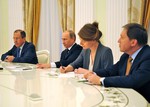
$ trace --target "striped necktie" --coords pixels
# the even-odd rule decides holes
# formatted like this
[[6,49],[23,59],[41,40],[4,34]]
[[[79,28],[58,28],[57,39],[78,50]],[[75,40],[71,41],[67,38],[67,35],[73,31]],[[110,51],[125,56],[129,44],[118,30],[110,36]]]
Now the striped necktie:
[[129,75],[130,70],[132,63],[132,59],[133,61],[132,57],[129,57],[127,63],[126,71],[126,75]]

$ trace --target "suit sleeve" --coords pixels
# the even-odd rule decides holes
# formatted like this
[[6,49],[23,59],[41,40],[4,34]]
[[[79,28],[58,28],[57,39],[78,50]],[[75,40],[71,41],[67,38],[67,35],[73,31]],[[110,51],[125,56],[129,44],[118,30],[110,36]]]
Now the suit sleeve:
[[61,65],[66,66],[67,66],[75,60],[79,55],[82,49],[82,47],[75,47],[77,48],[72,51],[71,52],[68,58],[66,59],[63,58],[65,53],[64,50],[61,54],[61,56],[60,61],[56,62],[55,63],[57,68],[59,68]]
[[83,60],[84,54],[84,50],[82,50],[82,51],[75,61],[73,61],[70,65],[75,69],[76,68],[83,67]]
[[105,50],[104,53],[103,52],[102,56],[101,58],[103,59],[100,61],[104,61],[100,63],[102,64],[102,68],[106,68],[111,66],[112,64],[113,66],[113,57],[112,52],[110,48],[107,48],[106,52]]
[[15,47],[14,45],[13,48],[4,54],[2,54],[1,59],[3,62],[8,55],[13,55],[15,57],[14,55]]

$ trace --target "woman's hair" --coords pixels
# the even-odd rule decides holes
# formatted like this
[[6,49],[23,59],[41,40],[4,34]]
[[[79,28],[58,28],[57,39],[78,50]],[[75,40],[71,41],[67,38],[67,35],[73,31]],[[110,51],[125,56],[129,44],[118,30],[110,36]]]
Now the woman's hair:
[[89,41],[94,40],[99,41],[100,37],[101,39],[102,33],[99,29],[98,27],[98,23],[97,22],[93,22],[92,24],[89,23],[84,25],[80,30],[78,33],[79,37],[84,40]]

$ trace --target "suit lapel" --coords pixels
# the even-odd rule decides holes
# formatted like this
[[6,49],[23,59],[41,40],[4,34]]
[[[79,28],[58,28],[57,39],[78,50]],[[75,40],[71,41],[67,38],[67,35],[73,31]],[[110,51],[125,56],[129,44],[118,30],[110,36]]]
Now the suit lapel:
[[[128,58],[129,56],[125,59],[125,63],[124,61],[125,65],[124,63],[125,67],[124,65],[122,68],[124,72],[123,71],[124,74],[122,75],[126,75],[126,71]],[[122,71],[121,69],[120,71]]]
[[27,43],[26,41],[21,51],[20,58],[25,51],[26,45],[27,47]]
[[77,44],[75,43],[69,51],[69,53],[66,48],[65,52],[65,59],[67,59],[73,51],[74,49]]
[[84,55],[85,58],[83,64],[84,62],[83,66],[84,65],[83,67],[86,69],[89,69],[90,57],[91,57],[90,54],[91,53],[90,49],[83,50],[85,51],[85,55],[84,53],[85,57]]
[[[97,70],[95,69],[94,68],[97,68],[99,66],[99,62],[98,64],[99,60],[100,56],[101,58],[101,51],[97,51],[102,49],[102,46],[100,42],[97,48],[94,61],[93,68],[93,70]],[[99,56],[99,57],[98,58],[98,56]]]
[[146,46],[144,46],[142,50],[138,53],[134,61],[133,62],[132,66],[131,67],[130,73],[132,73],[133,69],[138,65],[139,65],[140,62],[141,64],[141,55],[142,55],[144,50]]
[[65,58],[66,60],[69,55],[70,53],[66,48],[65,53]]

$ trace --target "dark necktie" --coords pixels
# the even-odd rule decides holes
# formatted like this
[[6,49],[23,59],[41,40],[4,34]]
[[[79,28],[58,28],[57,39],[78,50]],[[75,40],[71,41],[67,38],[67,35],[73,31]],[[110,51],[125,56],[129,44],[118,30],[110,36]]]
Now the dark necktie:
[[20,57],[20,48],[17,48],[17,57]]
[[129,74],[132,63],[132,59],[133,61],[132,57],[129,57],[127,63],[126,71],[126,75],[128,75]]
[[69,53],[69,49],[67,49],[67,53]]
[[65,58],[67,57],[69,53],[69,49],[66,49],[66,53]]

